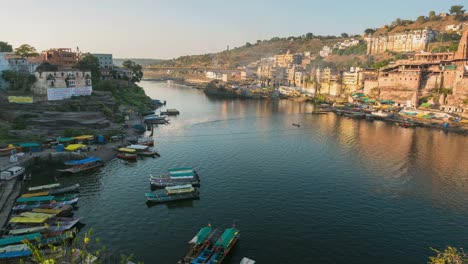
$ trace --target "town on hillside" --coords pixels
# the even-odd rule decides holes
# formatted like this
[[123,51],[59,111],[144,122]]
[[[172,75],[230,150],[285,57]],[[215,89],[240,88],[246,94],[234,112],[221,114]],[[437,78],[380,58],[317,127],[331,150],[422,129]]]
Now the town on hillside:
[[[228,58],[227,51],[214,55],[210,65],[201,65],[197,60],[206,61],[205,57],[193,56],[194,63],[184,65],[179,63],[191,60],[185,57],[162,64],[147,67],[145,75],[157,78],[182,79],[187,83],[200,84],[213,81],[243,97],[257,98],[266,97],[307,97],[325,96],[331,101],[347,101],[351,94],[362,93],[373,99],[392,101],[398,106],[417,108],[423,105],[430,109],[467,116],[468,96],[468,23],[465,15],[457,19],[457,14],[450,15],[446,13],[436,14],[432,11],[428,17],[419,17],[416,22],[398,19],[391,25],[387,25],[379,29],[367,29],[362,36],[350,36],[345,33],[333,43],[322,46],[317,52],[303,51],[292,52],[288,50],[284,53],[262,58],[244,65],[227,68],[220,63],[223,56]],[[305,43],[314,40],[314,35],[310,33],[298,38],[286,38],[292,48],[295,42]],[[243,51],[266,45],[259,41],[255,45],[249,43],[244,47],[237,49]],[[350,58],[352,62],[337,67],[338,62]],[[268,41],[268,45],[280,40],[276,38]],[[325,43],[319,35],[316,39]]]

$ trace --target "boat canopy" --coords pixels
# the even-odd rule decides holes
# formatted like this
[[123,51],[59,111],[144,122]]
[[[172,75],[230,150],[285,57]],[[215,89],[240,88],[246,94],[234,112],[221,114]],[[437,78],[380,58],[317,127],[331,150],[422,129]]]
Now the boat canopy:
[[31,193],[25,194],[20,197],[24,198],[32,197],[43,196],[48,196],[49,194],[49,192],[38,192],[34,193]]
[[47,218],[51,218],[55,216],[55,214],[40,213],[34,212],[25,212],[20,214],[21,217],[40,218],[46,217]]
[[17,199],[18,204],[19,203],[32,202],[51,201],[54,199],[54,196],[39,196],[35,197],[21,197]]
[[75,151],[82,148],[86,147],[86,145],[82,144],[72,144],[68,145],[65,149],[65,150],[70,151]]
[[41,234],[39,233],[35,233],[33,234],[25,235],[21,236],[17,236],[6,238],[4,238],[0,239],[0,246],[2,246],[14,244],[18,244],[27,239],[28,240],[34,240],[39,238],[39,239],[41,238]]
[[9,220],[9,223],[16,223],[33,224],[40,224],[45,222],[48,218],[46,217],[41,217],[43,218],[37,217],[14,217]]
[[165,191],[166,190],[168,194],[178,194],[192,192],[195,190],[191,184],[187,184],[185,185],[181,185],[175,186],[165,187]]
[[118,149],[118,151],[128,153],[135,153],[136,151],[135,149],[125,148],[122,148]]
[[56,140],[61,143],[62,143],[74,141],[76,139],[73,137],[61,137]]
[[238,235],[239,231],[238,229],[233,228],[229,228],[225,230],[225,231],[222,235],[217,241],[215,245],[217,246],[221,246],[225,249],[228,248],[228,247],[234,238]]
[[74,138],[77,140],[89,140],[94,139],[94,136],[92,135],[81,135],[83,136],[78,136]]
[[79,160],[73,160],[67,161],[66,160],[65,165],[83,165],[89,163],[97,162],[102,160],[99,158],[94,157],[90,157],[85,159]]
[[201,228],[197,235],[188,243],[192,244],[202,244],[203,242],[208,236],[212,231],[212,228],[209,226]]
[[40,232],[45,230],[48,228],[45,226],[41,226],[37,227],[26,228],[18,229],[14,229],[9,231],[9,235],[18,235],[31,233]]
[[40,147],[40,144],[36,143],[21,143],[17,144],[17,145],[23,148],[27,148]]
[[29,250],[28,246],[24,244],[19,244],[21,245],[12,245],[1,248],[0,249],[0,254],[11,252],[13,252]]
[[53,214],[59,214],[64,210],[62,209],[51,209],[39,208],[36,208],[32,209],[32,212],[36,213]]
[[141,145],[131,145],[127,147],[128,149],[141,150],[145,150],[149,148],[149,146]]
[[46,189],[50,189],[58,187],[60,187],[61,184],[59,183],[56,183],[52,184],[39,186],[31,187],[28,188],[28,191],[34,191]]
[[192,168],[186,167],[188,168],[181,168],[169,169],[169,173],[170,177],[183,178],[192,178],[195,176],[195,172]]

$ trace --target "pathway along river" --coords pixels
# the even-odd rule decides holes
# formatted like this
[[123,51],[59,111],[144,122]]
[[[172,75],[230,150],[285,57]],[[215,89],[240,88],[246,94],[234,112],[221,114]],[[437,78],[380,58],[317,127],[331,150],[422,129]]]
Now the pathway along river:
[[[313,105],[285,100],[231,100],[207,98],[202,91],[183,86],[157,82],[143,81],[142,85],[149,96],[168,101],[168,107],[181,110],[181,116],[171,118],[171,125],[155,127],[154,135],[161,158],[144,160],[132,165],[125,165],[118,161],[113,161],[94,174],[64,179],[70,183],[79,181],[83,187],[78,213],[110,251],[134,255],[135,259],[150,263],[174,263],[187,252],[187,243],[200,228],[211,222],[214,226],[229,227],[234,220],[241,231],[241,239],[227,263],[239,263],[243,255],[263,263],[425,263],[432,252],[429,247],[441,248],[449,245],[468,247],[468,137],[420,128],[406,129],[378,121],[370,122],[339,117],[332,113],[325,115],[312,115]],[[149,207],[145,205],[144,193],[149,191],[148,175],[163,173],[170,167],[194,166],[201,176],[201,200]],[[291,126],[299,122],[300,128]]]

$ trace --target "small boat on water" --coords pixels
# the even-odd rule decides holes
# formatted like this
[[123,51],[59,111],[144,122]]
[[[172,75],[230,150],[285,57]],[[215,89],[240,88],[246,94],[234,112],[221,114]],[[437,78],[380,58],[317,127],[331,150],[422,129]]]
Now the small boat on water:
[[121,148],[117,150],[119,151],[116,156],[121,159],[126,160],[135,161],[138,159],[138,155],[136,154],[136,150],[134,149],[125,148]]
[[169,169],[168,174],[158,176],[154,176],[150,175],[150,182],[152,186],[159,187],[175,186],[178,185],[190,184],[193,186],[200,186],[200,179],[198,174],[193,168],[189,167],[183,167],[181,168],[177,168]]
[[38,191],[50,189],[56,188],[61,186],[61,184],[59,183],[56,183],[52,184],[39,186],[31,187],[28,188],[28,191]]
[[300,127],[300,124],[293,123],[292,125],[298,127]]
[[218,240],[222,233],[217,229],[213,229],[210,225],[203,228],[195,235],[193,239],[188,242],[191,247],[189,251],[184,258],[179,261],[178,264],[188,263],[192,263],[204,250],[212,248],[216,241]]
[[389,118],[393,116],[393,112],[386,112],[379,110],[381,111],[373,112],[371,113],[372,117],[376,118],[381,119]]
[[12,211],[30,211],[36,208],[45,209],[55,209],[55,208],[67,205],[74,205],[79,201],[79,197],[71,200],[59,202],[52,201],[48,203],[34,202],[36,203],[30,204],[23,204],[17,205],[12,208]]
[[59,202],[70,201],[75,199],[78,198],[78,194],[68,194],[70,195],[56,196],[50,196],[52,195],[45,196],[25,197],[20,197],[15,201],[19,204],[25,203],[23,204],[38,203],[51,203],[52,201]]
[[185,200],[198,199],[200,195],[198,189],[193,187],[193,186],[189,184],[187,185],[182,185],[167,187],[164,188],[164,190],[160,190],[150,193],[145,193],[146,200],[150,203],[165,203],[174,201]]
[[213,246],[205,249],[200,253],[198,257],[191,262],[193,264],[202,264],[206,263],[213,264],[218,264],[222,262],[228,254],[239,238],[240,234],[239,230],[235,228],[227,228],[223,233],[216,241]]
[[151,149],[150,148],[149,146],[141,145],[129,145],[131,146],[127,146],[126,148],[135,150],[137,155],[142,156],[154,157],[158,157],[160,156],[159,153]]
[[416,125],[415,123],[407,121],[403,121],[405,122],[396,123],[396,125],[404,128],[408,128],[415,127]]
[[256,261],[253,260],[246,257],[245,257],[241,260],[240,264],[255,264]]
[[49,195],[59,195],[69,193],[78,192],[80,187],[80,184],[76,183],[78,184],[71,185],[73,186],[66,187],[59,189],[54,189],[50,191],[49,190]]
[[22,167],[17,166],[13,167],[1,172],[0,175],[0,179],[3,180],[10,180],[15,178],[24,174],[25,170],[25,168],[23,167]]
[[165,109],[167,110],[163,110],[159,113],[162,115],[178,115],[181,113],[176,109]]
[[99,167],[104,166],[104,165],[103,161],[99,158],[94,157],[90,157],[85,159],[79,160],[73,160],[65,162],[65,165],[70,166],[72,166],[70,168],[59,170],[57,171],[72,173],[77,173],[94,169]]

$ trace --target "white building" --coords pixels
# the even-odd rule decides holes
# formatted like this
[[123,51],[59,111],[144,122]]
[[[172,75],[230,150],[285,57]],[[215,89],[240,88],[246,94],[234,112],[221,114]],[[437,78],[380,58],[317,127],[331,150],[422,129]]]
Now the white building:
[[8,60],[6,55],[9,55],[13,53],[9,52],[0,52],[0,72],[5,70],[9,70],[10,68]]
[[35,95],[46,95],[49,101],[67,99],[76,96],[91,95],[92,91],[91,72],[75,71],[57,71],[53,72],[36,72],[35,74],[37,81],[34,85],[32,90]]
[[324,46],[320,52],[319,53],[320,56],[326,58],[324,57],[328,57],[332,52],[332,48],[328,46]]
[[100,68],[111,69],[113,68],[113,55],[111,54],[103,54],[95,53],[91,55],[97,58],[99,62]]

